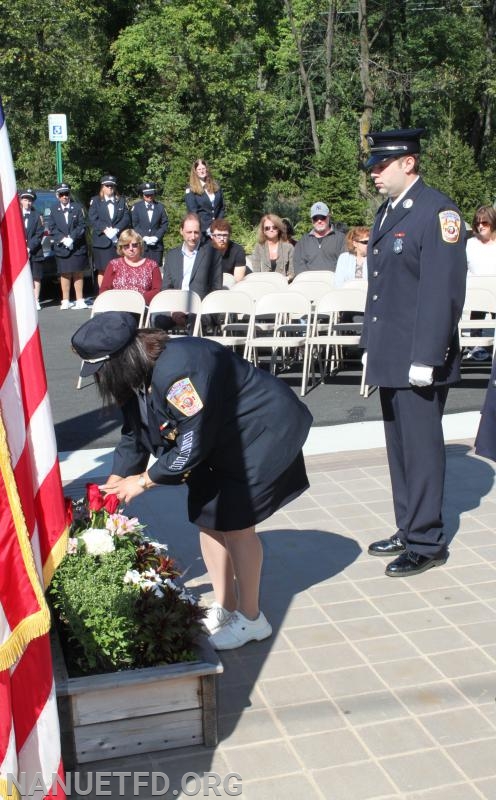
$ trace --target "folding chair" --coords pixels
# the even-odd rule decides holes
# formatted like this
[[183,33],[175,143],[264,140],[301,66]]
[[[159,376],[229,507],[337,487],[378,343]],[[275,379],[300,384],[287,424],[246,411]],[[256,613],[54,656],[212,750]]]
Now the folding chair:
[[[258,366],[258,350],[263,349],[271,350],[270,363],[270,371],[275,374],[278,352],[282,351],[282,362],[286,364],[289,351],[296,350],[299,354],[303,348],[303,372],[301,393],[303,397],[303,380],[307,370],[306,361],[308,351],[305,345],[310,332],[311,318],[311,303],[305,296],[294,291],[286,291],[281,293],[277,292],[265,295],[256,301],[246,348],[246,358]],[[266,331],[257,324],[258,318],[264,318],[269,315],[274,315],[274,324],[272,330]]]
[[[150,303],[146,323],[146,327],[153,327],[155,315],[160,314],[170,316],[174,313],[181,313],[187,316],[194,315],[195,319],[193,325],[192,335],[198,335],[199,321],[198,317],[200,313],[201,305],[201,300],[198,294],[192,291],[175,289],[168,289],[161,291],[154,296]],[[186,324],[184,327],[176,326],[172,326],[168,332],[171,336],[179,336],[188,335]]]
[[[255,303],[251,296],[240,291],[237,292],[218,290],[210,293],[203,299],[199,315],[199,335],[210,340],[234,348],[242,346],[246,352],[246,344]],[[216,315],[220,317],[218,325],[220,332],[216,334],[208,334],[202,318],[207,315]]]
[[234,276],[229,273],[223,273],[223,277],[222,284],[224,289],[229,289],[234,286],[236,282]]
[[240,283],[243,284],[247,281],[249,282],[258,281],[266,282],[270,283],[273,287],[272,291],[274,291],[278,288],[287,288],[288,284],[288,280],[286,276],[278,272],[272,272],[265,271],[261,272],[252,272],[246,275]]
[[[312,368],[312,384],[315,385],[315,374],[313,370],[314,359],[318,360],[321,380],[324,379],[326,364],[330,360],[330,373],[336,372],[343,363],[342,346],[358,346],[360,341],[360,333],[348,333],[347,328],[356,328],[357,323],[342,323],[338,322],[340,315],[346,312],[353,312],[364,313],[366,295],[362,290],[344,289],[338,289],[327,293],[317,302],[313,318],[312,330],[306,342],[306,354],[305,363],[307,367],[302,384],[303,394],[306,390],[310,372]],[[329,317],[327,329],[323,331],[318,319],[324,316]],[[365,374],[363,369],[360,392],[366,396],[368,392],[364,382]],[[322,358],[322,348],[325,348],[325,354]]]
[[[98,313],[109,311],[126,311],[135,314],[138,318],[138,326],[142,328],[146,307],[144,297],[137,290],[117,289],[110,289],[97,296],[94,300],[91,313],[91,317]],[[82,378],[80,374],[76,386],[78,390],[82,388]]]
[[335,273],[329,270],[306,270],[296,275],[293,280],[292,285],[297,285],[308,282],[319,281],[327,284],[329,291],[334,285]]
[[[476,288],[467,282],[466,296],[461,318],[458,327],[461,350],[475,347],[490,348],[494,354],[496,347],[496,320],[493,316],[496,312],[496,296],[490,288]],[[472,312],[484,313],[485,318],[471,319]],[[482,363],[473,361],[472,363]]]

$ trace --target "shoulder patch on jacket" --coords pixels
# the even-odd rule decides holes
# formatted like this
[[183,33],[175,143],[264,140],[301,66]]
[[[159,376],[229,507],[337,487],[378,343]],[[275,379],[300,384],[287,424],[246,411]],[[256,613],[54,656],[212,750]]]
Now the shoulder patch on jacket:
[[189,378],[184,378],[173,383],[169,389],[166,396],[166,400],[183,414],[189,418],[199,412],[203,407],[203,403],[194,386]]
[[461,219],[459,213],[453,210],[447,210],[439,212],[439,219],[441,230],[442,240],[447,243],[457,243],[459,239],[461,228]]

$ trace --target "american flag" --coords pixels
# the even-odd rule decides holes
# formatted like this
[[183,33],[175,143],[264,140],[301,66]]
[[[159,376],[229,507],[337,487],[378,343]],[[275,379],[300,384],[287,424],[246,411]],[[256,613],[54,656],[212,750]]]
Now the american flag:
[[[6,798],[9,781],[24,774],[25,786],[40,786],[39,775],[49,787],[54,773],[63,777],[59,729],[48,632],[51,621],[43,593],[65,551],[67,534],[61,480],[47,387],[30,270],[16,188],[14,169],[2,105],[0,99],[0,798]],[[52,796],[52,791],[39,789],[31,796],[38,800]],[[58,797],[65,797],[59,786]]]

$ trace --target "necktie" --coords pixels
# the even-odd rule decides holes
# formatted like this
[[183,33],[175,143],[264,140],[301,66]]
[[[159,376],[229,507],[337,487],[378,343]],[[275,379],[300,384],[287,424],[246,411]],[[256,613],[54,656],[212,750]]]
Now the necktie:
[[147,210],[153,210],[153,205],[152,203],[148,203],[146,204]]

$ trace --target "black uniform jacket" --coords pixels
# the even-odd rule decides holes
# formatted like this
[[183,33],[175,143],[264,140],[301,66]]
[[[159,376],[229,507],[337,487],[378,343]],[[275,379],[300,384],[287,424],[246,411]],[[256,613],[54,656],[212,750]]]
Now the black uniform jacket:
[[141,236],[152,236],[157,237],[157,241],[156,245],[151,246],[145,243],[145,253],[153,253],[163,250],[163,238],[168,229],[168,217],[164,206],[162,203],[154,201],[152,213],[150,221],[149,213],[145,201],[141,200],[134,204],[131,211],[132,228],[138,232]]
[[482,411],[481,419],[475,443],[475,450],[477,454],[491,459],[496,461],[496,359],[493,359],[492,371]]
[[225,210],[222,190],[219,188],[215,193],[212,202],[205,190],[201,195],[195,193],[188,187],[185,194],[185,201],[188,212],[197,214],[200,219],[201,232],[206,232],[214,220],[225,216]]
[[[52,208],[50,216],[48,218],[48,227],[50,234],[53,238],[55,255],[62,258],[66,258],[73,255],[83,255],[87,254],[86,234],[86,220],[82,206],[78,202],[71,201],[68,205],[68,223],[63,211],[63,207],[60,202]],[[73,247],[69,250],[61,241],[62,239],[69,236],[73,239]]]
[[[190,279],[189,289],[197,293],[202,300],[211,291],[222,288],[222,266],[218,259],[214,257],[214,251],[209,243],[199,247],[197,252]],[[162,289],[181,289],[183,278],[183,255],[181,246],[167,251],[165,260]]]
[[131,227],[131,217],[124,197],[114,198],[114,213],[111,220],[108,210],[108,205],[106,200],[97,195],[92,198],[88,213],[88,219],[89,223],[92,227],[92,239],[93,247],[100,248],[109,248],[112,244],[111,240],[104,234],[104,230],[109,227],[117,228],[119,236],[122,231]]
[[24,211],[21,211],[26,242],[29,252],[30,258],[36,261],[43,261],[44,257],[41,243],[44,235],[44,226],[39,213],[33,206],[28,213],[27,227],[25,223]]
[[372,385],[400,388],[409,386],[409,369],[413,362],[434,367],[434,384],[447,384],[459,380],[460,353],[457,328],[464,302],[466,278],[465,227],[459,211],[451,199],[418,179],[398,205],[389,213],[380,228],[386,204],[379,209],[369,241],[367,257],[368,291],[361,345],[367,350],[366,382]]
[[142,472],[146,468],[149,453],[153,451],[158,460],[147,470],[151,479],[159,484],[177,483],[182,475],[202,463],[214,470],[222,484],[222,475],[245,483],[257,494],[274,481],[294,461],[305,441],[313,418],[306,407],[282,381],[259,369],[221,345],[195,337],[185,337],[169,342],[155,364],[149,396],[148,430],[141,421],[138,400],[133,397],[123,408],[124,422],[121,440],[114,454],[113,473],[124,477]]

